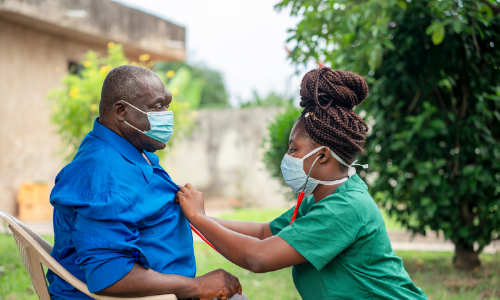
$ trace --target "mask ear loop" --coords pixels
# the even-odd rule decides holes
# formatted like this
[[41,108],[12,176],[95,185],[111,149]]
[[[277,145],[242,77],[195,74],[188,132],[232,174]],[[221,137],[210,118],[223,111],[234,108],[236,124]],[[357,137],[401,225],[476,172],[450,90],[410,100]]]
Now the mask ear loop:
[[311,173],[314,166],[318,159],[323,158],[324,156],[324,154],[320,154],[314,161],[307,176],[305,183],[302,190],[299,194],[297,199],[297,203],[295,207],[293,215],[291,219],[290,225],[293,223],[296,218],[298,211],[299,208],[304,197],[305,191],[306,186]]

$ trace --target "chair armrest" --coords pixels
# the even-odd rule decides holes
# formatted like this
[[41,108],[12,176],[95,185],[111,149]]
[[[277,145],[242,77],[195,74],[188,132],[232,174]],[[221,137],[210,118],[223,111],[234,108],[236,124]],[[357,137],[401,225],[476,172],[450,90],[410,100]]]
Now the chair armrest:
[[94,299],[105,300],[125,300],[123,299],[130,300],[177,300],[177,297],[173,294],[165,294],[163,295],[158,295],[142,297],[126,298],[122,298],[106,296],[98,296]]

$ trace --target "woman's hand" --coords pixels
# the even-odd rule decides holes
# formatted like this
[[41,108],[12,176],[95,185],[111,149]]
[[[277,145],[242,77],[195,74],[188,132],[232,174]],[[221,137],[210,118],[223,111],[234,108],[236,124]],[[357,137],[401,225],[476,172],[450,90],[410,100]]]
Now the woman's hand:
[[176,196],[176,200],[180,205],[185,217],[191,222],[193,218],[199,215],[205,215],[204,206],[204,198],[202,192],[196,191],[192,185],[188,183],[185,187],[181,187]]

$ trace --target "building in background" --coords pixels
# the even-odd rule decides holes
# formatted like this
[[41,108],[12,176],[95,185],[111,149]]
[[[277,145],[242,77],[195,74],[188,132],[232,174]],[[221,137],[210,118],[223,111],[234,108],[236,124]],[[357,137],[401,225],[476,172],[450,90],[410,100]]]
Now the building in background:
[[70,70],[76,66],[84,53],[91,49],[100,53],[105,54],[107,44],[111,41],[122,44],[127,57],[130,61],[137,61],[139,55],[147,53],[154,60],[185,60],[185,29],[162,19],[108,0],[0,0],[0,209],[12,213],[17,213],[16,198],[21,181],[48,182],[51,186],[57,173],[63,166],[63,157],[57,153],[60,149],[60,139],[50,121],[50,110],[46,97],[48,91],[58,86],[62,77]]

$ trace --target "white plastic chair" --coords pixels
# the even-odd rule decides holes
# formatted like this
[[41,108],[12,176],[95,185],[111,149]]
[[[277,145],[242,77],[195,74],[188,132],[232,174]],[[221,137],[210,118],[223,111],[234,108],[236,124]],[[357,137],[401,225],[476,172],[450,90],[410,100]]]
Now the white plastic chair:
[[[9,228],[12,232],[24,264],[36,292],[40,300],[50,300],[51,298],[49,293],[45,276],[43,269],[42,264],[83,293],[94,299],[103,300],[117,300],[121,298],[97,295],[89,292],[87,285],[75,277],[58,263],[50,254],[52,250],[53,246],[21,222],[9,214],[0,210],[0,216],[8,223]],[[129,300],[177,300],[176,296],[172,294],[165,294],[145,297],[125,298]]]

